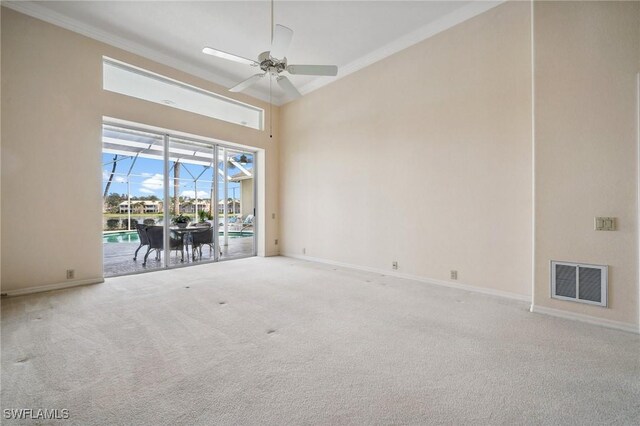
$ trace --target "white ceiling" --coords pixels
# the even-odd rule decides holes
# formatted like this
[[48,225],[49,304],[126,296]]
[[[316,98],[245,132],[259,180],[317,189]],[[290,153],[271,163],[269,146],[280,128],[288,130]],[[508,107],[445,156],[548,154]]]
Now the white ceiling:
[[[8,7],[78,32],[228,87],[233,86],[256,72],[255,68],[202,54],[201,48],[208,46],[253,59],[270,48],[270,1],[241,1],[74,1],[2,2]],[[274,21],[294,29],[294,38],[286,58],[292,64],[334,64],[339,66],[338,77],[290,76],[291,81],[303,94],[329,83],[493,7],[502,1],[276,1],[274,5]],[[269,79],[263,79],[260,84],[245,92],[260,99],[269,100]],[[276,105],[287,101],[278,86],[273,83],[273,100]]]

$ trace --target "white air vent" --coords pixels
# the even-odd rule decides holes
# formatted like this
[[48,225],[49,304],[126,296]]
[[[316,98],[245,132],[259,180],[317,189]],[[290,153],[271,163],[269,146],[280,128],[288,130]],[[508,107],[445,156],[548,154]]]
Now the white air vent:
[[607,306],[607,296],[608,266],[582,264],[566,262],[551,261],[551,294],[552,298],[567,300],[596,305],[601,306]]

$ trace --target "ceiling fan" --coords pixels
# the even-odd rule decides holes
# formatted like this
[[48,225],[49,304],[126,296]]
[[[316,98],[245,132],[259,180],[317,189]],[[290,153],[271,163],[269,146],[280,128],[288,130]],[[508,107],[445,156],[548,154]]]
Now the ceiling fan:
[[336,65],[290,65],[287,63],[286,52],[292,40],[293,34],[292,30],[282,25],[272,25],[272,43],[270,51],[262,52],[258,57],[257,61],[246,58],[209,47],[203,48],[202,52],[206,54],[260,68],[263,72],[255,74],[247,79],[230,88],[229,91],[234,92],[240,92],[255,84],[267,74],[271,77],[275,77],[277,82],[287,96],[294,99],[301,96],[300,93],[286,76],[280,75],[285,71],[293,75],[336,76],[338,69]]

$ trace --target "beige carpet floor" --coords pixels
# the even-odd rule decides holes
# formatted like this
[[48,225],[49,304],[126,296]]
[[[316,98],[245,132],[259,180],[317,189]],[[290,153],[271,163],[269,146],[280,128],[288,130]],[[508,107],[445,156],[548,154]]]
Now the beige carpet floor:
[[[29,408],[68,409],[70,420],[53,422],[26,421],[21,424],[127,425],[294,424],[474,424],[534,425],[640,424],[640,336],[532,313],[524,303],[385,276],[279,257],[247,259],[112,279],[103,284],[2,300],[1,409]],[[3,418],[2,424],[19,424]]]

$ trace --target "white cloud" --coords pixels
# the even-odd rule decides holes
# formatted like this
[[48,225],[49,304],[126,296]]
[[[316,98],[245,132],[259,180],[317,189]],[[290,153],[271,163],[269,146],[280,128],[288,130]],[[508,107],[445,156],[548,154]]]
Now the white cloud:
[[[112,182],[117,183],[126,183],[126,177],[121,175],[115,174],[112,180]],[[102,177],[105,182],[108,181],[111,174],[110,171],[103,170]]]
[[140,192],[153,193],[163,188],[163,174],[156,174],[142,181]]
[[[184,197],[193,198],[195,198],[195,191],[191,190],[183,190],[180,195]],[[203,198],[210,198],[210,193],[206,191],[198,191],[198,198],[202,199]]]

